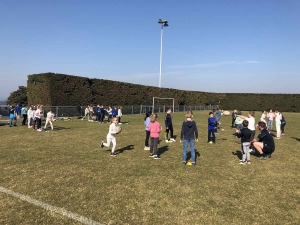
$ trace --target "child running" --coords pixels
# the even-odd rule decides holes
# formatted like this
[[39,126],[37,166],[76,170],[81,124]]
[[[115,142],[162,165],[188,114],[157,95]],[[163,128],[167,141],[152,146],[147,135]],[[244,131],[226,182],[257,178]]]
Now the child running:
[[249,122],[246,120],[244,120],[242,124],[243,126],[244,127],[240,130],[236,129],[236,133],[238,138],[241,138],[242,157],[242,159],[239,163],[239,164],[244,165],[248,163],[249,165],[250,163],[250,141],[251,135],[252,133],[250,129],[248,129]]
[[192,121],[193,115],[192,111],[187,111],[185,117],[186,115],[186,121],[184,121],[182,125],[180,143],[181,143],[183,139],[183,143],[182,162],[184,164],[186,164],[186,159],[188,147],[189,144],[190,146],[191,155],[192,161],[192,165],[194,166],[196,165],[196,161],[194,145],[195,144],[194,141],[198,142],[198,132],[197,127],[195,121]]
[[146,135],[145,141],[145,145],[144,150],[150,150],[149,141],[150,134],[149,127],[151,120],[150,118],[151,112],[147,112],[144,120]]
[[54,118],[54,114],[53,113],[51,108],[47,114],[46,121],[44,128],[45,130],[46,128],[48,123],[50,123],[51,129],[53,132],[53,126],[52,122]]
[[151,121],[149,125],[148,129],[150,132],[151,141],[150,148],[150,153],[149,157],[153,157],[155,159],[160,159],[160,157],[158,154],[158,150],[159,136],[162,129],[159,122],[157,121],[158,117],[157,114],[152,114],[150,120],[151,118]]
[[[215,143],[215,122],[214,113],[212,112],[209,113],[208,124],[208,140],[207,142],[211,144],[214,143]],[[212,135],[212,139],[211,141],[211,137]]]
[[110,156],[115,157],[116,155],[114,151],[115,151],[116,143],[116,137],[117,129],[116,124],[118,123],[118,119],[113,117],[112,122],[109,127],[109,131],[107,135],[107,141],[105,144],[103,140],[100,145],[102,149],[104,146],[109,147],[111,142],[112,142],[113,146],[112,147]]
[[[172,142],[174,141],[175,143],[175,140],[173,136],[173,130],[172,119],[171,115],[172,109],[170,108],[168,108],[166,113],[165,117],[164,121],[165,120],[166,131],[165,138],[165,142]],[[168,136],[170,130],[170,139],[168,139]]]

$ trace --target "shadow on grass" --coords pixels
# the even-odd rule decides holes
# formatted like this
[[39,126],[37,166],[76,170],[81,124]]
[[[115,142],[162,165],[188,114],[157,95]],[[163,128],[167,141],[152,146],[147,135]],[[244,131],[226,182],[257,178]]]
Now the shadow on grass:
[[[120,149],[115,150],[115,154],[119,154],[122,153],[127,150],[128,151],[134,150],[134,145],[127,145],[127,146]],[[107,150],[104,151],[111,152],[111,149],[109,149]]]
[[300,138],[292,137],[291,138],[296,140],[300,142]]
[[[197,151],[197,149],[195,149],[195,154],[196,158],[195,156],[195,161],[197,161],[197,158],[200,158],[200,152]],[[186,159],[188,162],[191,158],[191,152],[189,152],[191,151],[187,152],[187,157]]]
[[[62,127],[56,127],[58,126],[54,127],[53,128],[54,131],[59,130],[70,129],[72,128]],[[50,130],[49,126],[46,130]]]
[[232,152],[232,154],[237,156],[239,160],[242,160],[242,154],[241,150],[237,150],[236,152]]
[[158,149],[158,155],[161,155],[165,152],[169,150],[169,146],[164,146],[159,148]]

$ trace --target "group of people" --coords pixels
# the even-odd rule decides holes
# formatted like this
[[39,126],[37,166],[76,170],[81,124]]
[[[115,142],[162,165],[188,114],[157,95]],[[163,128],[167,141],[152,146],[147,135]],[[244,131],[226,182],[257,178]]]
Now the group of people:
[[100,124],[104,123],[105,114],[107,114],[107,123],[112,122],[113,117],[118,119],[118,123],[121,123],[122,111],[122,106],[112,108],[110,105],[108,108],[104,108],[104,106],[99,104],[98,104],[95,110],[94,109],[93,105],[89,105],[85,108],[85,112],[83,117],[82,118],[83,121],[85,117],[87,117],[89,122],[94,122],[93,117],[95,113],[96,118],[95,121],[100,123]]
[[[23,117],[22,124],[23,126],[27,125],[28,128],[33,128],[33,129],[37,128],[37,131],[40,132],[42,131],[42,119],[44,116],[44,109],[43,105],[38,105],[36,106],[32,105],[28,106],[24,105],[18,105],[17,107],[10,105],[9,108],[9,118],[10,118],[9,122],[9,126],[12,127],[14,121],[14,126],[16,126],[17,120],[18,118]],[[49,122],[52,130],[53,130],[53,126],[52,122],[54,119],[54,115],[51,109],[50,109],[48,113],[46,115],[46,121],[44,127],[44,129],[46,129],[48,124]]]

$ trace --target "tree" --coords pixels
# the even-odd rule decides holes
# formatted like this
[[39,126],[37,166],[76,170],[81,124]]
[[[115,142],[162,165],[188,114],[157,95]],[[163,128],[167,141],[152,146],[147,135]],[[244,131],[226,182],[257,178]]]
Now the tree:
[[11,105],[24,104],[28,104],[27,95],[27,87],[23,86],[19,86],[19,89],[16,91],[10,93],[10,95],[7,100],[7,104]]

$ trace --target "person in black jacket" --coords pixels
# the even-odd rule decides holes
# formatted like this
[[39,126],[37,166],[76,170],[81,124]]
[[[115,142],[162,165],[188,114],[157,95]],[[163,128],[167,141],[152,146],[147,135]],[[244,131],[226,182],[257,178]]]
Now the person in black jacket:
[[235,108],[234,111],[233,110],[231,117],[232,115],[232,123],[231,127],[233,128],[236,126],[234,126],[237,115],[237,111]]
[[275,150],[275,145],[274,140],[272,136],[266,128],[266,123],[262,122],[259,122],[258,125],[258,129],[260,130],[260,134],[258,135],[256,139],[252,140],[251,143],[256,150],[262,155],[256,159],[260,159],[264,160],[271,157],[271,155]]
[[[171,114],[172,110],[171,108],[168,108],[164,119],[166,128],[165,139],[166,142],[174,142],[175,140],[173,134],[173,127]],[[168,139],[168,136],[170,130],[170,139]]]
[[241,130],[237,129],[236,130],[236,134],[238,138],[241,138],[242,157],[242,161],[239,162],[239,164],[245,165],[246,163],[250,164],[250,151],[249,153],[250,147],[251,131],[252,130],[248,129],[248,121],[246,120],[244,120],[242,124],[243,128]]
[[186,121],[184,121],[182,125],[180,142],[181,144],[183,140],[182,164],[186,164],[186,156],[188,148],[188,145],[190,145],[191,156],[192,160],[192,165],[196,166],[195,165],[196,163],[196,159],[194,145],[194,141],[198,142],[198,132],[197,127],[195,121],[192,121],[193,114],[192,111],[187,111],[186,114]]

